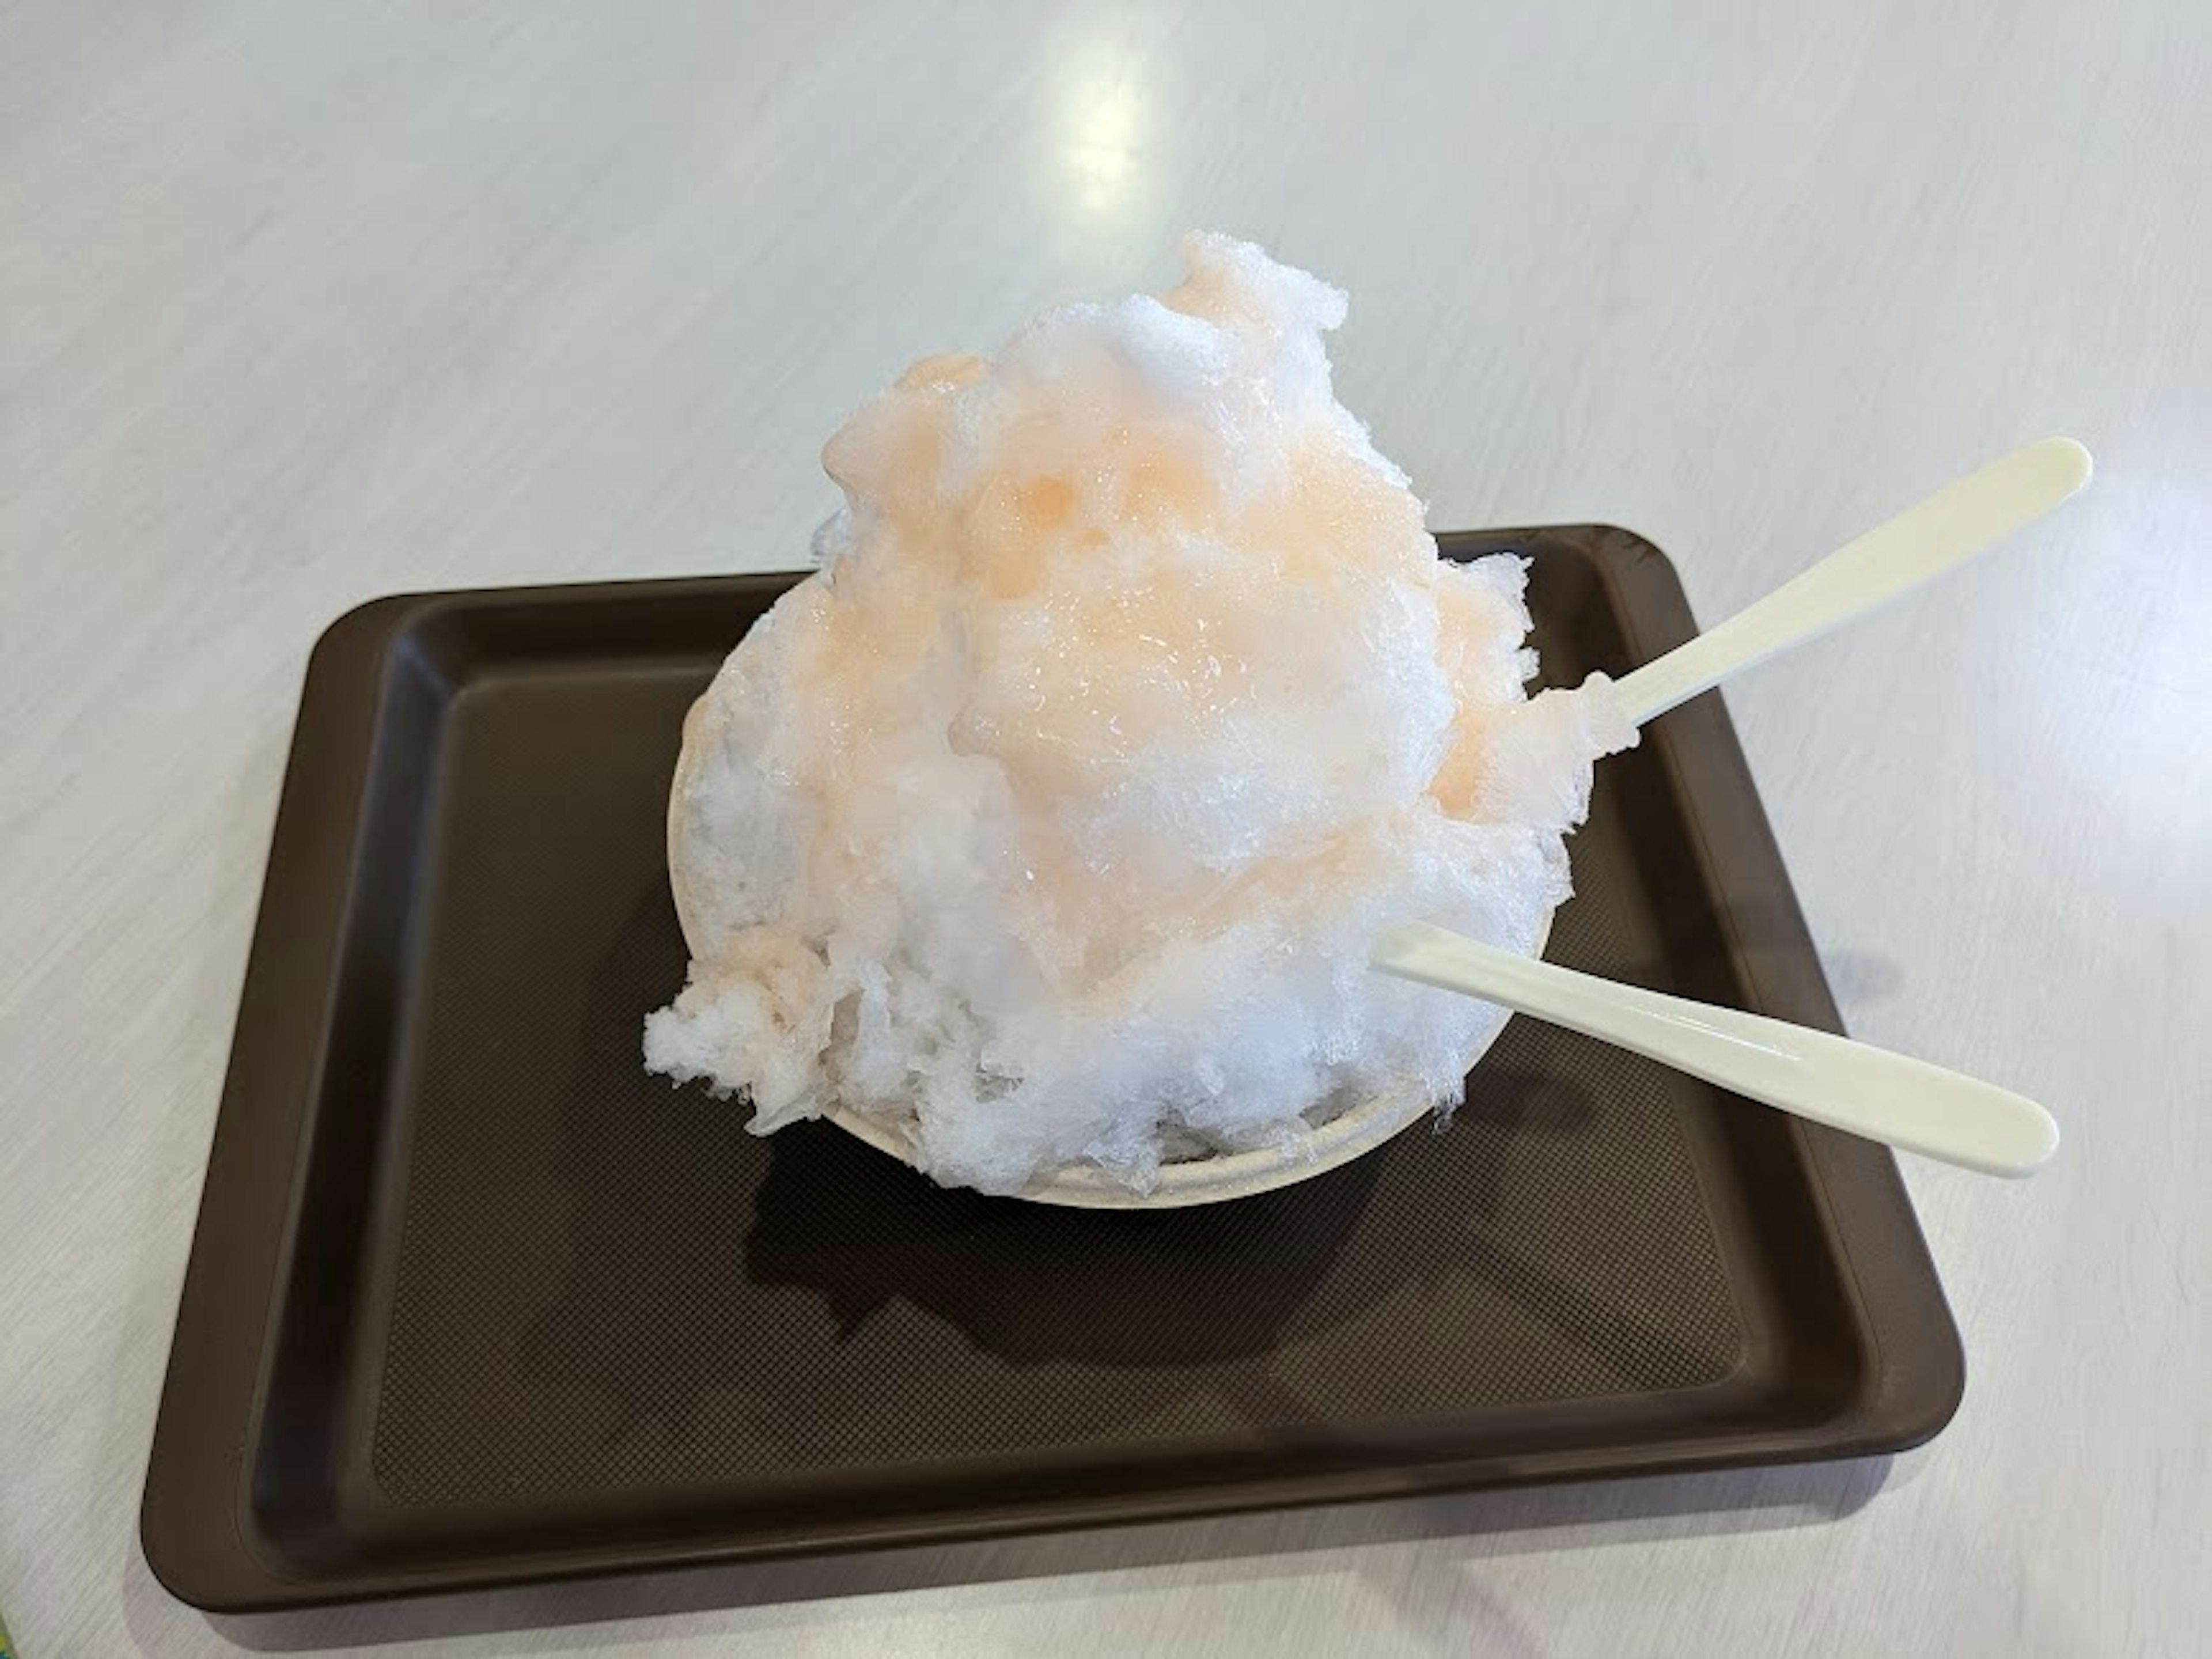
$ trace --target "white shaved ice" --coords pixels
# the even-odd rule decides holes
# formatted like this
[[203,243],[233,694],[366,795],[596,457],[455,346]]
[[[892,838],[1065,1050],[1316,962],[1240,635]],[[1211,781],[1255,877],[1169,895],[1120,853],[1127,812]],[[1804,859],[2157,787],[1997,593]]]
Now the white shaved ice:
[[1334,396],[1322,337],[1345,317],[1343,293],[1227,237],[1187,241],[1188,280],[1169,295],[1048,311],[998,356],[927,358],[850,419],[823,457],[848,504],[817,535],[819,566],[743,639],[690,718],[672,809],[672,874],[695,954],[686,989],[645,1028],[651,1069],[749,1095],[760,1133],[841,1104],[896,1124],[937,1180],[1009,1193],[1056,1164],[1085,1160],[1144,1187],[1176,1148],[1284,1146],[1352,1101],[1415,1091],[1447,1109],[1504,1019],[1492,1006],[1371,973],[1369,940],[1385,924],[1425,920],[1527,954],[1570,890],[1563,837],[1586,811],[1592,759],[1636,740],[1603,687],[1524,696],[1533,668],[1518,558],[1442,562],[1405,479]]

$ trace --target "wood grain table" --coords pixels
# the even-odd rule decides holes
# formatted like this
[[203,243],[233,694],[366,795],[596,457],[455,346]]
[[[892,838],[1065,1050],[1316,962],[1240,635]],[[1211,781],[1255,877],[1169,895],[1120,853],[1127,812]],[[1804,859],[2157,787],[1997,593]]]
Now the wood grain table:
[[[0,9],[0,1606],[29,1659],[409,1644],[408,1654],[2183,1654],[2212,1647],[2212,7],[2172,0],[1723,3],[682,3],[42,1]],[[1350,288],[1340,386],[1427,496],[1435,527],[1608,519],[1656,538],[1710,619],[1924,489],[2023,440],[2068,430],[2100,457],[2093,492],[1987,564],[1733,689],[1729,702],[1854,1031],[2048,1100],[2069,1139],[2046,1176],[2010,1187],[1915,1163],[1908,1173],[1972,1356],[1965,1408],[1937,1442],[1895,1462],[1296,1514],[267,1619],[207,1619],[166,1596],[137,1553],[137,1498],[302,663],[323,623],[387,590],[789,566],[833,498],[817,449],[851,405],[925,350],[991,346],[1041,303],[1164,284],[1189,226],[1235,229]]]

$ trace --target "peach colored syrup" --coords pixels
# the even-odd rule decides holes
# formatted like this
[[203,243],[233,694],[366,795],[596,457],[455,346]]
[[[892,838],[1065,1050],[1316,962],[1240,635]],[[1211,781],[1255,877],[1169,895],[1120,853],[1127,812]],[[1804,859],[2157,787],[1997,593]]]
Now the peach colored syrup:
[[1407,483],[1334,397],[1322,338],[1345,315],[1342,294],[1226,237],[1193,236],[1186,283],[1164,296],[1048,312],[996,357],[928,357],[856,414],[824,451],[848,505],[817,538],[822,567],[745,638],[691,716],[672,806],[674,878],[696,953],[687,988],[647,1027],[652,1068],[748,1095],[762,1133],[838,1103],[897,1121],[939,1180],[1012,1191],[1050,1165],[1087,1159],[1143,1186],[1168,1150],[1285,1146],[1348,1098],[1414,1087],[1446,1107],[1503,1019],[1494,1009],[1367,973],[1366,939],[1389,921],[1424,918],[1528,951],[1568,890],[1563,837],[1585,811],[1592,759],[1634,738],[1607,697],[1554,692],[1529,702],[1520,561],[1441,563]]

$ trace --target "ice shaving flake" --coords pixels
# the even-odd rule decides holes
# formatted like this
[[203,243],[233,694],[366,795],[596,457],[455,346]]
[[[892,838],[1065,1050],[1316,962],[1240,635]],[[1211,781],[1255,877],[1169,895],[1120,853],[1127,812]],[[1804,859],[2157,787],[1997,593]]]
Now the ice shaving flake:
[[1603,688],[1524,696],[1532,667],[1520,560],[1440,562],[1415,497],[1334,395],[1322,337],[1346,314],[1341,292],[1239,241],[1202,234],[1186,242],[1187,281],[1169,295],[1048,311],[997,356],[927,358],[853,417],[824,452],[847,504],[816,538],[819,567],[743,640],[690,717],[672,804],[672,877],[695,953],[687,988],[646,1026],[651,1068],[747,1095],[763,1133],[838,1103],[896,1125],[938,1180],[1012,1192],[1055,1165],[1085,1160],[1145,1186],[1168,1148],[1285,1146],[1348,1101],[1413,1091],[1446,1104],[1504,1020],[1495,1009],[1370,973],[1368,941],[1386,923],[1423,919],[1526,953],[1569,890],[1563,837],[1586,811],[1592,759],[1635,738]]

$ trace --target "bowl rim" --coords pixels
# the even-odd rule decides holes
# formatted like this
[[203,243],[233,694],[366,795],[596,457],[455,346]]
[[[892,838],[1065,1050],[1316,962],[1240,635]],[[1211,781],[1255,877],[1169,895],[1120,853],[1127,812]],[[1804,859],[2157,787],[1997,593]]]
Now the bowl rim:
[[[1146,1210],[1192,1206],[1253,1195],[1310,1179],[1357,1159],[1430,1113],[1433,1105],[1422,1091],[1410,1091],[1361,1102],[1325,1124],[1280,1145],[1163,1164],[1151,1186],[1139,1188],[1100,1166],[1079,1163],[1057,1165],[1010,1196],[1027,1201],[1073,1208]],[[841,1105],[831,1105],[821,1115],[851,1134],[922,1173],[908,1139],[891,1123]]]

